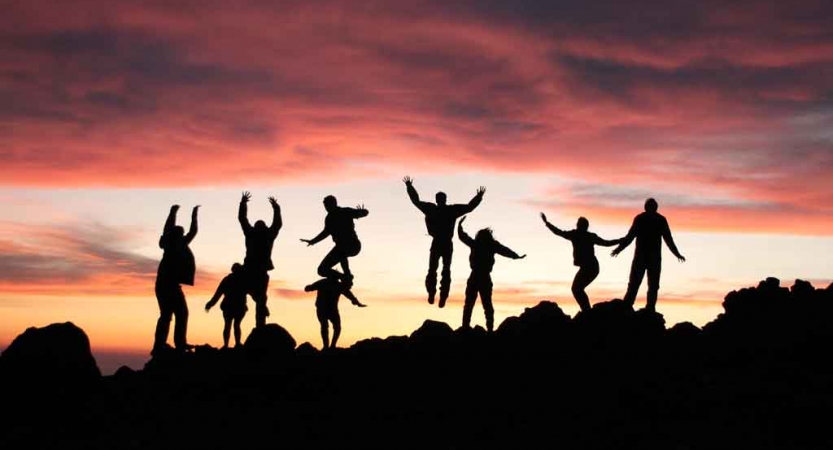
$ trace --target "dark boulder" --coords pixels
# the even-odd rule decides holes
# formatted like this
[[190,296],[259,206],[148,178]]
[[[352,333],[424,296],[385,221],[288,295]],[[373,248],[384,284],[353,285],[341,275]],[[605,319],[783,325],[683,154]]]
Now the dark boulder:
[[248,355],[258,358],[266,357],[271,358],[279,358],[288,357],[293,355],[296,347],[296,341],[287,330],[275,323],[254,328],[244,343],[244,349]]

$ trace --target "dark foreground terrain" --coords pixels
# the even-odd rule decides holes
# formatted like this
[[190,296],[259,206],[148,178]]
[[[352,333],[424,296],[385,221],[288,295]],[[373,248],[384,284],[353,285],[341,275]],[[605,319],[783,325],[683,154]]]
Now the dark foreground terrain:
[[447,324],[428,321],[410,336],[365,340],[349,348],[321,353],[307,344],[299,345],[277,324],[251,334],[243,349],[222,351],[200,346],[192,354],[167,353],[153,357],[140,372],[122,368],[113,376],[101,378],[83,331],[68,323],[27,330],[0,357],[3,412],[0,448],[121,449],[144,448],[271,448],[511,449],[515,448],[706,449],[833,448],[833,368],[829,361],[833,347],[833,286],[819,290],[799,280],[790,289],[781,287],[776,279],[767,279],[758,286],[729,293],[724,302],[725,313],[702,329],[683,323],[667,329],[661,315],[632,309],[616,299],[570,319],[554,303],[544,302],[505,322],[490,336],[481,329],[453,331]]

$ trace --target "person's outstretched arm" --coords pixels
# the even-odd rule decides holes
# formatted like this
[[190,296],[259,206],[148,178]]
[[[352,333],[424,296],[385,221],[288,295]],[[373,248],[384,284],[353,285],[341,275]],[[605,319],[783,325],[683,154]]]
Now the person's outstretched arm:
[[275,237],[282,227],[282,219],[280,206],[276,201],[275,197],[269,197],[269,201],[272,207],[273,211],[273,218],[270,230]]
[[620,241],[618,247],[611,252],[611,256],[616,256],[622,251],[629,246],[636,236],[637,232],[637,218],[635,218],[629,231],[627,235],[619,240]]
[[325,227],[325,229],[321,231],[318,235],[311,239],[301,239],[301,241],[306,243],[309,246],[315,245],[330,235],[330,231]]
[[357,298],[352,292],[350,289],[345,289],[342,293],[345,297],[349,299],[353,305],[360,307],[365,307],[366,305],[361,303]]
[[482,186],[480,186],[477,191],[476,195],[471,199],[469,203],[460,205],[454,205],[456,215],[462,215],[467,214],[473,211],[482,201],[486,189]]
[[369,212],[362,203],[355,208],[346,207],[342,208],[350,217],[356,219],[360,218],[365,217],[369,214]]
[[514,251],[505,246],[499,242],[495,241],[494,243],[495,247],[495,252],[500,255],[508,258],[515,259],[522,259],[526,257],[526,255],[519,255]]
[[407,192],[409,197],[411,201],[418,209],[424,213],[428,211],[431,206],[430,203],[421,201],[417,192],[413,185],[413,180],[409,176],[403,177],[403,182],[405,183]]
[[180,206],[175,204],[171,206],[170,210],[165,223],[163,227],[163,232],[160,238],[159,243],[159,247],[164,249],[166,237],[171,233],[176,225],[176,215],[180,207]]
[[465,216],[460,219],[458,224],[457,231],[458,236],[463,243],[470,247],[474,245],[474,240],[465,232],[462,226],[466,218]]
[[621,244],[621,243],[623,239],[622,238],[614,240],[607,240],[602,238],[598,236],[596,236],[596,240],[594,242],[595,245],[605,246],[608,247],[617,245]]
[[540,215],[545,225],[552,233],[565,239],[569,239],[569,237],[565,231],[560,229],[549,222],[546,217],[543,211]]
[[242,194],[239,206],[238,219],[242,228],[244,233],[248,233],[252,228],[252,227],[248,220],[247,215],[247,203],[251,198],[251,194],[247,191]]
[[680,262],[685,262],[685,256],[681,255],[673,239],[667,220],[664,220],[662,237],[668,247],[672,253],[677,257]]
[[196,236],[198,231],[198,211],[201,205],[198,205],[193,208],[191,218],[191,223],[189,231],[185,236],[185,240],[186,244],[190,244]]
[[212,298],[206,303],[205,307],[205,311],[209,311],[219,300],[222,296],[225,290],[225,287],[227,282],[225,277],[218,286]]

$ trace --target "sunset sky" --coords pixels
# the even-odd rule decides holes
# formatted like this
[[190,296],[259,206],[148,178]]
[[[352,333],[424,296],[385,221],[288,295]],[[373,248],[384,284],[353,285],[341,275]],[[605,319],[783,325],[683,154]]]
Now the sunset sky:
[[[315,236],[323,228],[323,197],[333,193],[343,205],[365,204],[371,214],[356,223],[364,251],[352,260],[357,296],[370,306],[361,310],[342,300],[343,346],[371,336],[407,335],[428,318],[459,326],[469,251],[456,237],[451,300],[444,310],[427,304],[423,285],[430,243],[421,213],[409,202],[401,177],[410,175],[424,200],[443,190],[454,204],[468,202],[480,184],[488,188],[482,204],[465,222],[470,233],[490,225],[497,239],[528,258],[517,261],[499,258],[493,273],[497,322],[543,300],[554,300],[571,316],[578,310],[569,289],[574,273],[570,244],[544,229],[539,211],[561,228],[573,228],[579,215],[588,217],[593,231],[610,240],[623,236],[647,197],[656,197],[687,263],[678,263],[666,249],[658,308],[669,325],[686,320],[701,326],[717,316],[725,293],[774,275],[790,286],[796,277],[827,287],[833,272],[833,1],[697,1],[334,1],[27,1],[4,4],[0,27],[0,350],[28,327],[70,320],[86,330],[105,373],[125,363],[138,368],[149,355],[158,308],[152,287],[161,253],[156,244],[171,203],[181,204],[179,223],[188,228],[191,207],[201,204],[200,231],[192,245],[198,270],[195,286],[184,288],[190,309],[189,342],[221,345],[222,313],[217,309],[205,314],[203,306],[233,262],[243,262],[244,240],[235,215],[242,190],[251,191],[250,218],[270,220],[269,195],[282,205],[284,224],[274,248],[269,319],[287,328],[297,340],[321,347],[313,296],[302,288],[317,279],[315,267],[332,245],[329,239],[310,249],[298,240]],[[587,289],[593,303],[624,295],[633,247],[614,258],[598,247],[602,275]],[[254,325],[251,302],[243,333]],[[485,323],[479,302],[473,324]],[[644,305],[645,284],[636,303]]]

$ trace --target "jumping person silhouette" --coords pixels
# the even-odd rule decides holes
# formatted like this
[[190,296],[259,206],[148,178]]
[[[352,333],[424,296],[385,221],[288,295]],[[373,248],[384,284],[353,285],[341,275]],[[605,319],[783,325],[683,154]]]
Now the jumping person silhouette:
[[680,262],[685,262],[685,257],[681,255],[675,244],[666,218],[657,212],[658,204],[654,198],[648,198],[644,206],[645,211],[636,216],[628,233],[621,241],[618,247],[612,251],[611,256],[616,256],[636,238],[636,248],[634,254],[627,291],[623,300],[628,304],[633,305],[644,275],[647,270],[648,286],[646,310],[655,311],[658,294],[661,269],[662,239]]
[[462,226],[465,219],[465,215],[458,223],[458,235],[461,241],[471,248],[470,260],[471,273],[467,283],[463,316],[463,328],[469,328],[474,305],[479,293],[486,318],[487,330],[491,332],[494,326],[494,311],[492,301],[492,287],[491,272],[495,262],[495,253],[513,259],[523,259],[526,255],[520,256],[494,239],[491,229],[485,228],[478,231],[474,239],[467,235]]
[[428,303],[433,304],[435,299],[437,279],[437,271],[440,259],[442,259],[442,268],[440,284],[440,294],[439,307],[443,308],[449,294],[451,280],[450,271],[453,248],[453,240],[455,223],[458,218],[473,211],[481,202],[486,189],[481,186],[468,204],[447,204],[447,197],[445,193],[439,191],[435,196],[436,204],[428,202],[421,201],[410,177],[406,176],[403,180],[406,186],[407,192],[412,203],[424,214],[427,230],[432,239],[429,256],[429,266],[425,281],[425,286],[428,293]]
[[[366,307],[355,296],[351,291],[348,284],[336,277],[323,278],[304,288],[305,292],[317,291],[316,304],[316,311],[318,320],[320,324],[320,330],[323,343],[323,349],[335,348],[341,332],[341,321],[338,306],[338,300],[342,294],[350,300],[355,305],[359,307]],[[329,323],[333,324],[333,331],[332,340],[329,339]]]
[[160,316],[157,322],[154,344],[151,355],[166,345],[172,316],[176,317],[174,332],[175,349],[184,351],[193,347],[186,340],[188,316],[187,303],[180,284],[194,285],[195,267],[195,258],[189,246],[198,232],[197,218],[199,205],[193,208],[189,232],[184,235],[184,229],[176,224],[176,214],[181,206],[172,204],[158,245],[164,251],[158,269],[155,285],[155,292],[160,310]]
[[559,229],[548,221],[545,214],[541,213],[541,217],[547,228],[554,234],[572,242],[573,250],[573,263],[580,268],[574,278],[571,289],[574,296],[582,311],[586,311],[591,308],[590,301],[585,289],[599,274],[599,263],[594,251],[595,245],[608,246],[618,245],[622,239],[610,241],[601,238],[597,235],[588,231],[590,222],[584,217],[580,217],[577,221],[576,229],[567,231]]
[[243,266],[238,263],[234,263],[231,268],[231,273],[224,278],[219,285],[212,298],[206,303],[205,307],[206,313],[223,297],[220,307],[223,313],[224,322],[223,337],[224,344],[223,349],[228,348],[232,322],[234,327],[235,348],[241,346],[241,323],[248,309],[246,303],[246,281]]
[[273,210],[273,219],[271,224],[268,228],[263,220],[256,221],[253,227],[249,222],[247,216],[247,204],[251,197],[250,192],[243,192],[239,205],[238,218],[245,237],[246,253],[243,266],[245,279],[246,291],[252,298],[255,303],[256,327],[260,327],[264,325],[269,312],[267,305],[269,277],[268,272],[275,268],[271,258],[274,242],[282,226],[281,208],[274,197],[268,197]]
[[[322,201],[327,212],[324,229],[315,237],[311,239],[300,239],[309,246],[314,245],[331,235],[335,247],[324,257],[317,270],[318,274],[325,278],[334,277],[346,282],[348,286],[352,285],[353,276],[350,270],[348,258],[358,255],[361,250],[361,244],[356,233],[354,220],[367,216],[369,212],[362,204],[356,208],[339,207],[335,196],[329,195]],[[343,273],[339,272],[331,267],[340,263]]]

